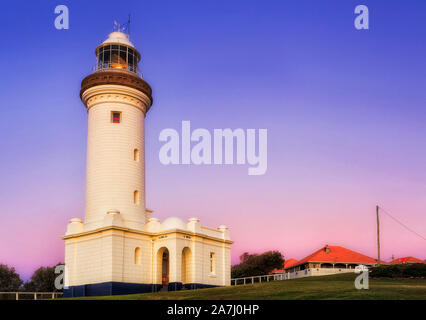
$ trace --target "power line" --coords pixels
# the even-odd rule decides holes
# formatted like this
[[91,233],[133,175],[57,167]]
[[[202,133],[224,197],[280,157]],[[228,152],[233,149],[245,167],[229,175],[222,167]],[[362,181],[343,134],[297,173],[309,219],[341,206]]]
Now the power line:
[[421,235],[410,228],[396,218],[391,215],[391,214],[381,207],[379,205],[379,207],[381,210],[383,212],[399,224],[409,231],[416,235],[424,240],[426,240],[426,238]]

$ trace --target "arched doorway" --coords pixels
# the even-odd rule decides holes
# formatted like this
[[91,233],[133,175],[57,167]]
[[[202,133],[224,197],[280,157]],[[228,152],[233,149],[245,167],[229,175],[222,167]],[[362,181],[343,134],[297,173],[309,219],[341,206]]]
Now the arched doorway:
[[158,250],[157,259],[157,273],[158,277],[157,281],[163,285],[168,285],[169,281],[169,271],[170,267],[169,258],[169,252],[167,248],[163,247]]
[[169,253],[167,249],[163,251],[162,258],[162,285],[168,285],[169,281]]
[[190,248],[186,247],[182,250],[181,278],[182,284],[192,283],[192,271],[191,256],[191,252]]

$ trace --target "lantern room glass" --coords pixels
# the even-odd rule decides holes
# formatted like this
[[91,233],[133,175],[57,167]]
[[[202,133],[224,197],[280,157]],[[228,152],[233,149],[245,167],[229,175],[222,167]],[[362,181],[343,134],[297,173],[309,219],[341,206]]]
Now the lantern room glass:
[[138,56],[135,50],[126,46],[122,45],[106,45],[98,49],[97,58],[97,70],[112,69],[127,70],[136,73],[138,69],[137,65],[138,61]]

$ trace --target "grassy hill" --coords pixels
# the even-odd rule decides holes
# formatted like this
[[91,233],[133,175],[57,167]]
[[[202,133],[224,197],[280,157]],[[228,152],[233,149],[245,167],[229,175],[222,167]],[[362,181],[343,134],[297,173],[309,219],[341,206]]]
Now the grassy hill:
[[147,300],[227,300],[236,299],[240,300],[281,299],[394,299],[419,299],[426,300],[426,279],[370,279],[369,284],[370,289],[366,290],[359,290],[355,289],[354,284],[355,274],[342,274],[336,275],[304,278],[291,280],[277,281],[266,283],[260,283],[227,287],[193,290],[186,290],[174,292],[164,292],[102,297],[87,297],[78,299],[104,299]]

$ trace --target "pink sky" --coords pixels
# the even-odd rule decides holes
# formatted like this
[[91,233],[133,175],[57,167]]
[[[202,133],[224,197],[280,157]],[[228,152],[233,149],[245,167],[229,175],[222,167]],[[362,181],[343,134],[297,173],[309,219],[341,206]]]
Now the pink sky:
[[[376,227],[375,206],[377,198],[387,205],[385,209],[421,234],[426,232],[422,209],[426,203],[419,193],[406,191],[421,188],[420,184],[414,180],[408,189],[392,178],[386,179],[385,183],[376,184],[366,175],[342,171],[338,175],[332,173],[335,168],[317,167],[312,163],[299,165],[308,168],[297,180],[291,170],[285,170],[273,178],[272,174],[259,177],[248,176],[244,167],[217,167],[173,166],[154,168],[163,165],[151,163],[147,164],[148,177],[148,207],[154,209],[154,215],[162,220],[169,216],[178,216],[186,219],[195,216],[199,217],[204,225],[215,227],[223,223],[229,226],[232,238],[235,242],[232,251],[232,262],[237,264],[239,255],[245,251],[260,253],[267,250],[279,250],[288,258],[300,259],[324,245],[340,245],[376,258]],[[13,207],[19,219],[10,217],[0,225],[0,256],[3,262],[15,267],[24,278],[28,278],[34,269],[42,265],[53,265],[63,260],[63,242],[60,238],[65,231],[67,220],[73,217],[83,217],[84,190],[84,176],[80,176],[66,185],[53,177],[42,183],[46,188],[34,188],[37,184],[27,187],[32,190],[27,202],[14,202]],[[391,257],[413,256],[425,260],[425,241],[405,230],[383,214],[381,223],[382,237],[382,258],[389,261]],[[304,177],[321,171],[321,176],[330,176],[327,181],[310,175],[308,183]],[[73,192],[75,196],[69,200],[65,195]],[[76,192],[77,181],[82,184],[82,188]],[[186,176],[185,180],[176,178],[180,176]],[[10,209],[10,205],[6,204],[6,209]],[[351,183],[344,183],[347,178]]]
[[[119,6],[107,0],[109,5],[95,1],[72,2],[74,18],[68,31],[56,31],[53,22],[53,6],[47,2],[28,3],[23,12],[18,1],[5,3],[3,23],[14,28],[2,28],[2,40],[9,45],[0,53],[3,73],[11,76],[1,78],[2,98],[0,173],[0,261],[16,268],[23,278],[28,279],[36,268],[63,262],[64,244],[61,238],[71,217],[84,218],[85,160],[87,115],[79,98],[80,83],[96,62],[94,50],[107,36],[115,19],[128,16],[130,6],[134,12],[131,40],[142,53],[141,72],[153,89],[154,104],[146,119],[146,171],[147,205],[161,221],[170,215],[186,219],[196,216],[206,226],[228,225],[233,241],[232,262],[237,264],[240,253],[280,250],[286,258],[302,258],[325,244],[340,245],[376,258],[376,226],[375,205],[380,205],[419,234],[426,236],[426,74],[425,61],[426,51],[425,4],[401,2],[372,2],[370,10],[375,14],[371,29],[362,33],[353,26],[355,1],[269,1],[267,5],[258,1],[194,1],[189,4],[130,1],[128,6]],[[190,120],[192,128],[219,129],[268,129],[268,170],[264,176],[247,176],[247,166],[163,166],[159,160],[159,134],[165,127],[180,130],[182,120]],[[382,258],[409,256],[426,259],[426,241],[407,231],[388,217],[382,216]]]

